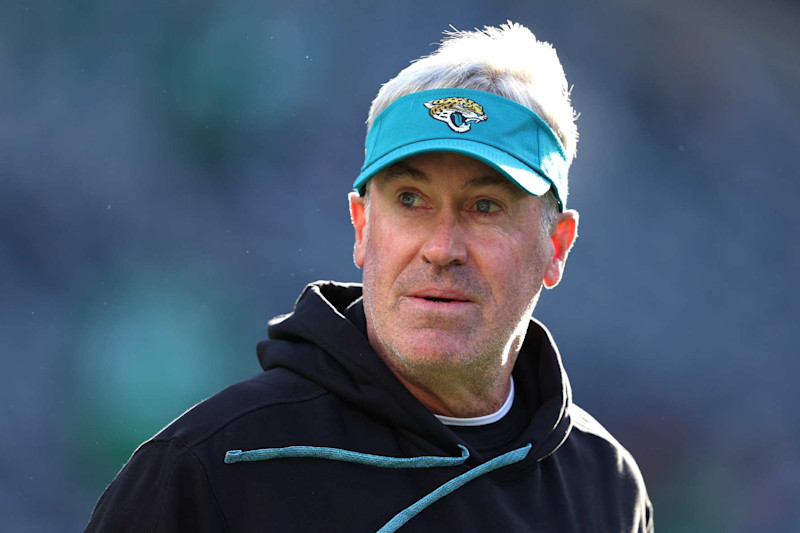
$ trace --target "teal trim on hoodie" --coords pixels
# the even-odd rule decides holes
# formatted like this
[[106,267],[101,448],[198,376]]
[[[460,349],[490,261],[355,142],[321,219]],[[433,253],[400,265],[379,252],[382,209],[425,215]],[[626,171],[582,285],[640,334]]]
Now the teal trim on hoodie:
[[[224,462],[228,464],[290,458],[311,458],[340,461],[384,468],[431,468],[463,465],[469,456],[469,450],[460,443],[461,457],[424,456],[403,458],[375,455],[335,448],[308,446],[294,446],[278,448],[268,448],[248,451],[232,450],[226,453]],[[377,533],[394,533],[409,521],[435,502],[457,490],[469,482],[483,475],[498,469],[524,460],[533,446],[529,443],[525,446],[498,456],[450,480],[400,512],[379,529]]]
[[461,451],[461,457],[424,456],[408,458],[401,458],[375,455],[334,448],[307,446],[294,446],[279,448],[271,448],[248,451],[234,450],[228,451],[223,461],[228,464],[240,462],[262,461],[275,459],[292,458],[313,458],[340,461],[384,468],[428,468],[450,466],[457,466],[464,463],[469,456],[467,448],[458,444]]

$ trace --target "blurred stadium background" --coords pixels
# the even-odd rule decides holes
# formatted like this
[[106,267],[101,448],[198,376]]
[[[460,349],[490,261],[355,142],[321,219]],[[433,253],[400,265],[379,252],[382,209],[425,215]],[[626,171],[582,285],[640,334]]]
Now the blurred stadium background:
[[3,369],[0,384],[0,521],[5,532],[82,530],[98,497],[137,445],[186,409],[225,386],[259,371],[254,349],[271,316],[288,311],[305,283],[318,279],[357,281],[345,195],[362,162],[364,123],[369,103],[379,86],[414,58],[430,52],[448,25],[462,29],[517,20],[557,47],[573,91],[582,136],[572,173],[570,204],[581,212],[581,234],[562,285],[543,296],[536,313],[552,330],[564,357],[578,402],[598,417],[638,458],[655,505],[657,530],[667,532],[800,532],[800,415],[795,404],[800,372],[796,335],[800,316],[800,176],[797,155],[800,136],[800,5],[793,1],[492,1],[403,2],[401,6],[356,0],[329,1],[59,2],[11,0],[0,5],[0,329]]

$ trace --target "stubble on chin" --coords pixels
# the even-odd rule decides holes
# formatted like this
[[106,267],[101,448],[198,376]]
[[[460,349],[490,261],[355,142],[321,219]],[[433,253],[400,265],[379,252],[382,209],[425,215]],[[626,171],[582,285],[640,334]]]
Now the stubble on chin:
[[431,322],[418,329],[407,323],[387,323],[369,319],[370,314],[374,315],[374,309],[368,315],[368,332],[371,345],[390,370],[404,382],[429,391],[458,387],[476,391],[492,389],[503,374],[504,365],[507,361],[506,347],[498,341],[497,345],[481,345],[487,340],[475,338],[476,328],[453,331],[444,329],[438,329]]

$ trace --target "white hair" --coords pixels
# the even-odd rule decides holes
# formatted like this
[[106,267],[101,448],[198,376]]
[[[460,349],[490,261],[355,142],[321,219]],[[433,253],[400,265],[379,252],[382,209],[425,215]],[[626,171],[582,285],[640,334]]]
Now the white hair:
[[[395,100],[408,94],[437,88],[463,88],[481,90],[505,97],[531,109],[549,125],[564,146],[568,168],[575,156],[578,137],[575,113],[570,102],[570,92],[562,66],[552,45],[537,39],[529,29],[519,24],[509,21],[499,27],[486,27],[482,30],[466,31],[447,31],[438,49],[431,54],[415,60],[395,77],[383,84],[371,105],[367,121],[368,131],[378,114]],[[558,213],[558,204],[551,189],[543,199],[543,229],[548,235]]]
[[397,75],[382,86],[371,105],[367,122],[368,130],[377,115],[395,100],[407,94],[438,88],[469,88],[494,93],[526,106],[542,118],[552,128],[564,147],[569,165],[575,157],[578,136],[575,113],[570,102],[570,94],[563,68],[552,45],[538,40],[530,30],[520,24],[509,22],[498,27],[486,27],[482,30],[466,31],[447,31],[438,49],[428,56],[415,60]]

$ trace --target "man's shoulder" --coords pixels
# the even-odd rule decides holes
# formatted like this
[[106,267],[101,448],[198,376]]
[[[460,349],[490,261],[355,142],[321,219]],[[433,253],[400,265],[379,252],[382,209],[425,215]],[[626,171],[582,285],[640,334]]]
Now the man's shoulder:
[[[653,510],[647,492],[643,477],[637,464],[631,453],[614,438],[608,430],[582,408],[572,404],[570,410],[572,429],[564,448],[572,450],[572,455],[568,455],[568,462],[575,468],[574,472],[590,486],[603,487],[602,496],[598,497],[603,507],[620,510],[620,517],[631,527],[619,530],[632,531],[653,531]],[[586,497],[597,498],[597,493],[592,493]],[[639,524],[642,529],[635,529],[634,524]]]
[[[222,470],[224,456],[229,449],[256,447],[255,443],[270,445],[270,436],[296,430],[299,424],[297,413],[316,401],[332,397],[323,388],[286,369],[275,368],[233,385],[194,406],[176,419],[155,436],[140,446],[101,497],[86,531],[170,531],[187,530],[186,524],[177,523],[178,518],[197,521],[188,523],[202,523],[210,530],[230,530],[214,487]],[[317,410],[331,408],[327,405]]]
[[185,412],[160,431],[150,442],[177,440],[187,447],[193,447],[222,431],[233,430],[256,418],[261,420],[280,417],[281,407],[290,406],[310,401],[328,394],[326,390],[314,383],[284,369],[276,368],[258,374],[246,380],[234,384],[214,395],[200,402]]
[[593,436],[605,442],[610,446],[622,450],[626,449],[613,437],[609,431],[584,409],[575,404],[571,404],[570,409],[570,415],[572,419],[574,429],[589,436]]
[[610,471],[619,476],[627,479],[635,485],[644,487],[643,477],[636,461],[630,452],[602,425],[591,415],[573,403],[570,408],[570,414],[573,426],[570,440],[577,444],[582,454],[588,454],[592,456],[592,464],[596,467]]
[[622,459],[632,462],[635,466],[635,461],[630,453],[609,431],[584,409],[574,404],[570,405],[570,414],[573,426],[573,431],[584,440],[597,448],[606,450],[607,452],[620,455]]

